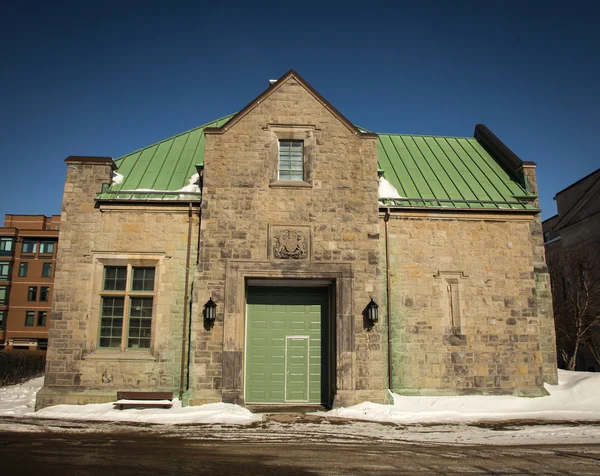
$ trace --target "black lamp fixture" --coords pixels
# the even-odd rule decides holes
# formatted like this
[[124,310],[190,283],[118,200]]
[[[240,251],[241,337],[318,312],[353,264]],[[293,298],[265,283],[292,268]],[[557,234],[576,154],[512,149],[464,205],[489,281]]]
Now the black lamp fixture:
[[204,308],[205,312],[204,316],[207,321],[215,321],[216,317],[216,310],[217,304],[212,300],[211,296],[208,301],[205,303]]
[[371,298],[370,302],[367,307],[367,316],[370,322],[374,323],[378,321],[378,307],[379,307],[372,298]]

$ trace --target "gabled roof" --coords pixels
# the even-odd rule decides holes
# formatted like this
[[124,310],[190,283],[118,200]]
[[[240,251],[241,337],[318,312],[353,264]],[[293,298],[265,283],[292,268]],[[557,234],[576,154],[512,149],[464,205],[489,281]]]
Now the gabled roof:
[[126,155],[115,161],[117,175],[112,184],[95,198],[102,200],[171,200],[199,198],[201,192],[195,192],[188,188],[191,179],[197,172],[196,166],[204,164],[204,144],[205,140],[204,131],[207,127],[218,127],[228,121],[233,115],[224,117],[148,146]]
[[537,198],[526,191],[524,182],[519,183],[517,171],[524,163],[484,126],[478,125],[475,130],[475,138],[462,138],[388,134],[375,134],[353,124],[316,91],[292,68],[239,112],[214,121],[131,153],[115,161],[117,169],[114,182],[97,195],[97,200],[140,200],[144,201],[165,200],[201,200],[201,191],[195,182],[196,166],[204,163],[205,134],[222,134],[290,79],[296,80],[357,137],[378,138],[378,162],[386,180],[397,190],[401,198],[380,199],[381,206],[398,207],[422,207],[480,209],[537,210],[529,203]]
[[225,132],[244,117],[267,98],[284,85],[288,80],[293,79],[299,83],[329,111],[333,115],[349,129],[353,133],[360,137],[370,138],[374,138],[375,134],[359,128],[350,121],[342,114],[325,98],[321,95],[305,80],[292,68],[280,78],[272,82],[268,88],[251,101],[235,115],[231,116],[230,120],[220,126],[207,128],[205,133],[210,134],[221,134]]
[[378,134],[378,164],[388,182],[395,187],[402,199],[380,200],[381,205],[409,207],[442,207],[476,209],[493,209],[536,210],[530,203],[535,197],[527,192],[490,154],[476,138],[443,137],[391,134]]

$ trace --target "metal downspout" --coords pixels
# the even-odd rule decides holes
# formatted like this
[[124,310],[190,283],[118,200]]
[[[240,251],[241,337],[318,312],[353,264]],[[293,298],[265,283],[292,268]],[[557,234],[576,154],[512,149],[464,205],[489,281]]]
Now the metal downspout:
[[192,216],[192,202],[189,202],[188,215],[189,224],[188,228],[187,247],[185,281],[183,319],[182,339],[181,368],[180,376],[179,399],[182,403],[184,388],[184,380],[186,364],[186,352],[187,330],[188,313],[189,291],[189,280],[190,266],[191,246],[192,224],[193,223]]
[[393,377],[392,364],[392,344],[391,321],[391,293],[390,270],[389,232],[389,224],[390,210],[388,207],[384,216],[385,228],[385,240],[386,262],[386,297],[387,329],[388,351],[388,387],[390,391],[393,391],[393,382],[392,375]]

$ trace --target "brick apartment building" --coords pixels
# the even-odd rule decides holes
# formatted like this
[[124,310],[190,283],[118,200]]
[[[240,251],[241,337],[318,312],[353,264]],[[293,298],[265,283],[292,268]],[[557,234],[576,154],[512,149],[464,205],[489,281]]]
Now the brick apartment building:
[[0,349],[47,349],[49,323],[60,220],[60,214],[49,217],[42,215],[16,215],[6,214],[4,221],[4,226],[0,228]]

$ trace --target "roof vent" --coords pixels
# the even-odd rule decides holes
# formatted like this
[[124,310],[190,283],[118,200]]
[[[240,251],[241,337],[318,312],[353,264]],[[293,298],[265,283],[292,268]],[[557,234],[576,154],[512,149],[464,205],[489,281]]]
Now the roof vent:
[[273,84],[277,83],[277,79],[270,79],[269,82],[270,85],[275,85]]

